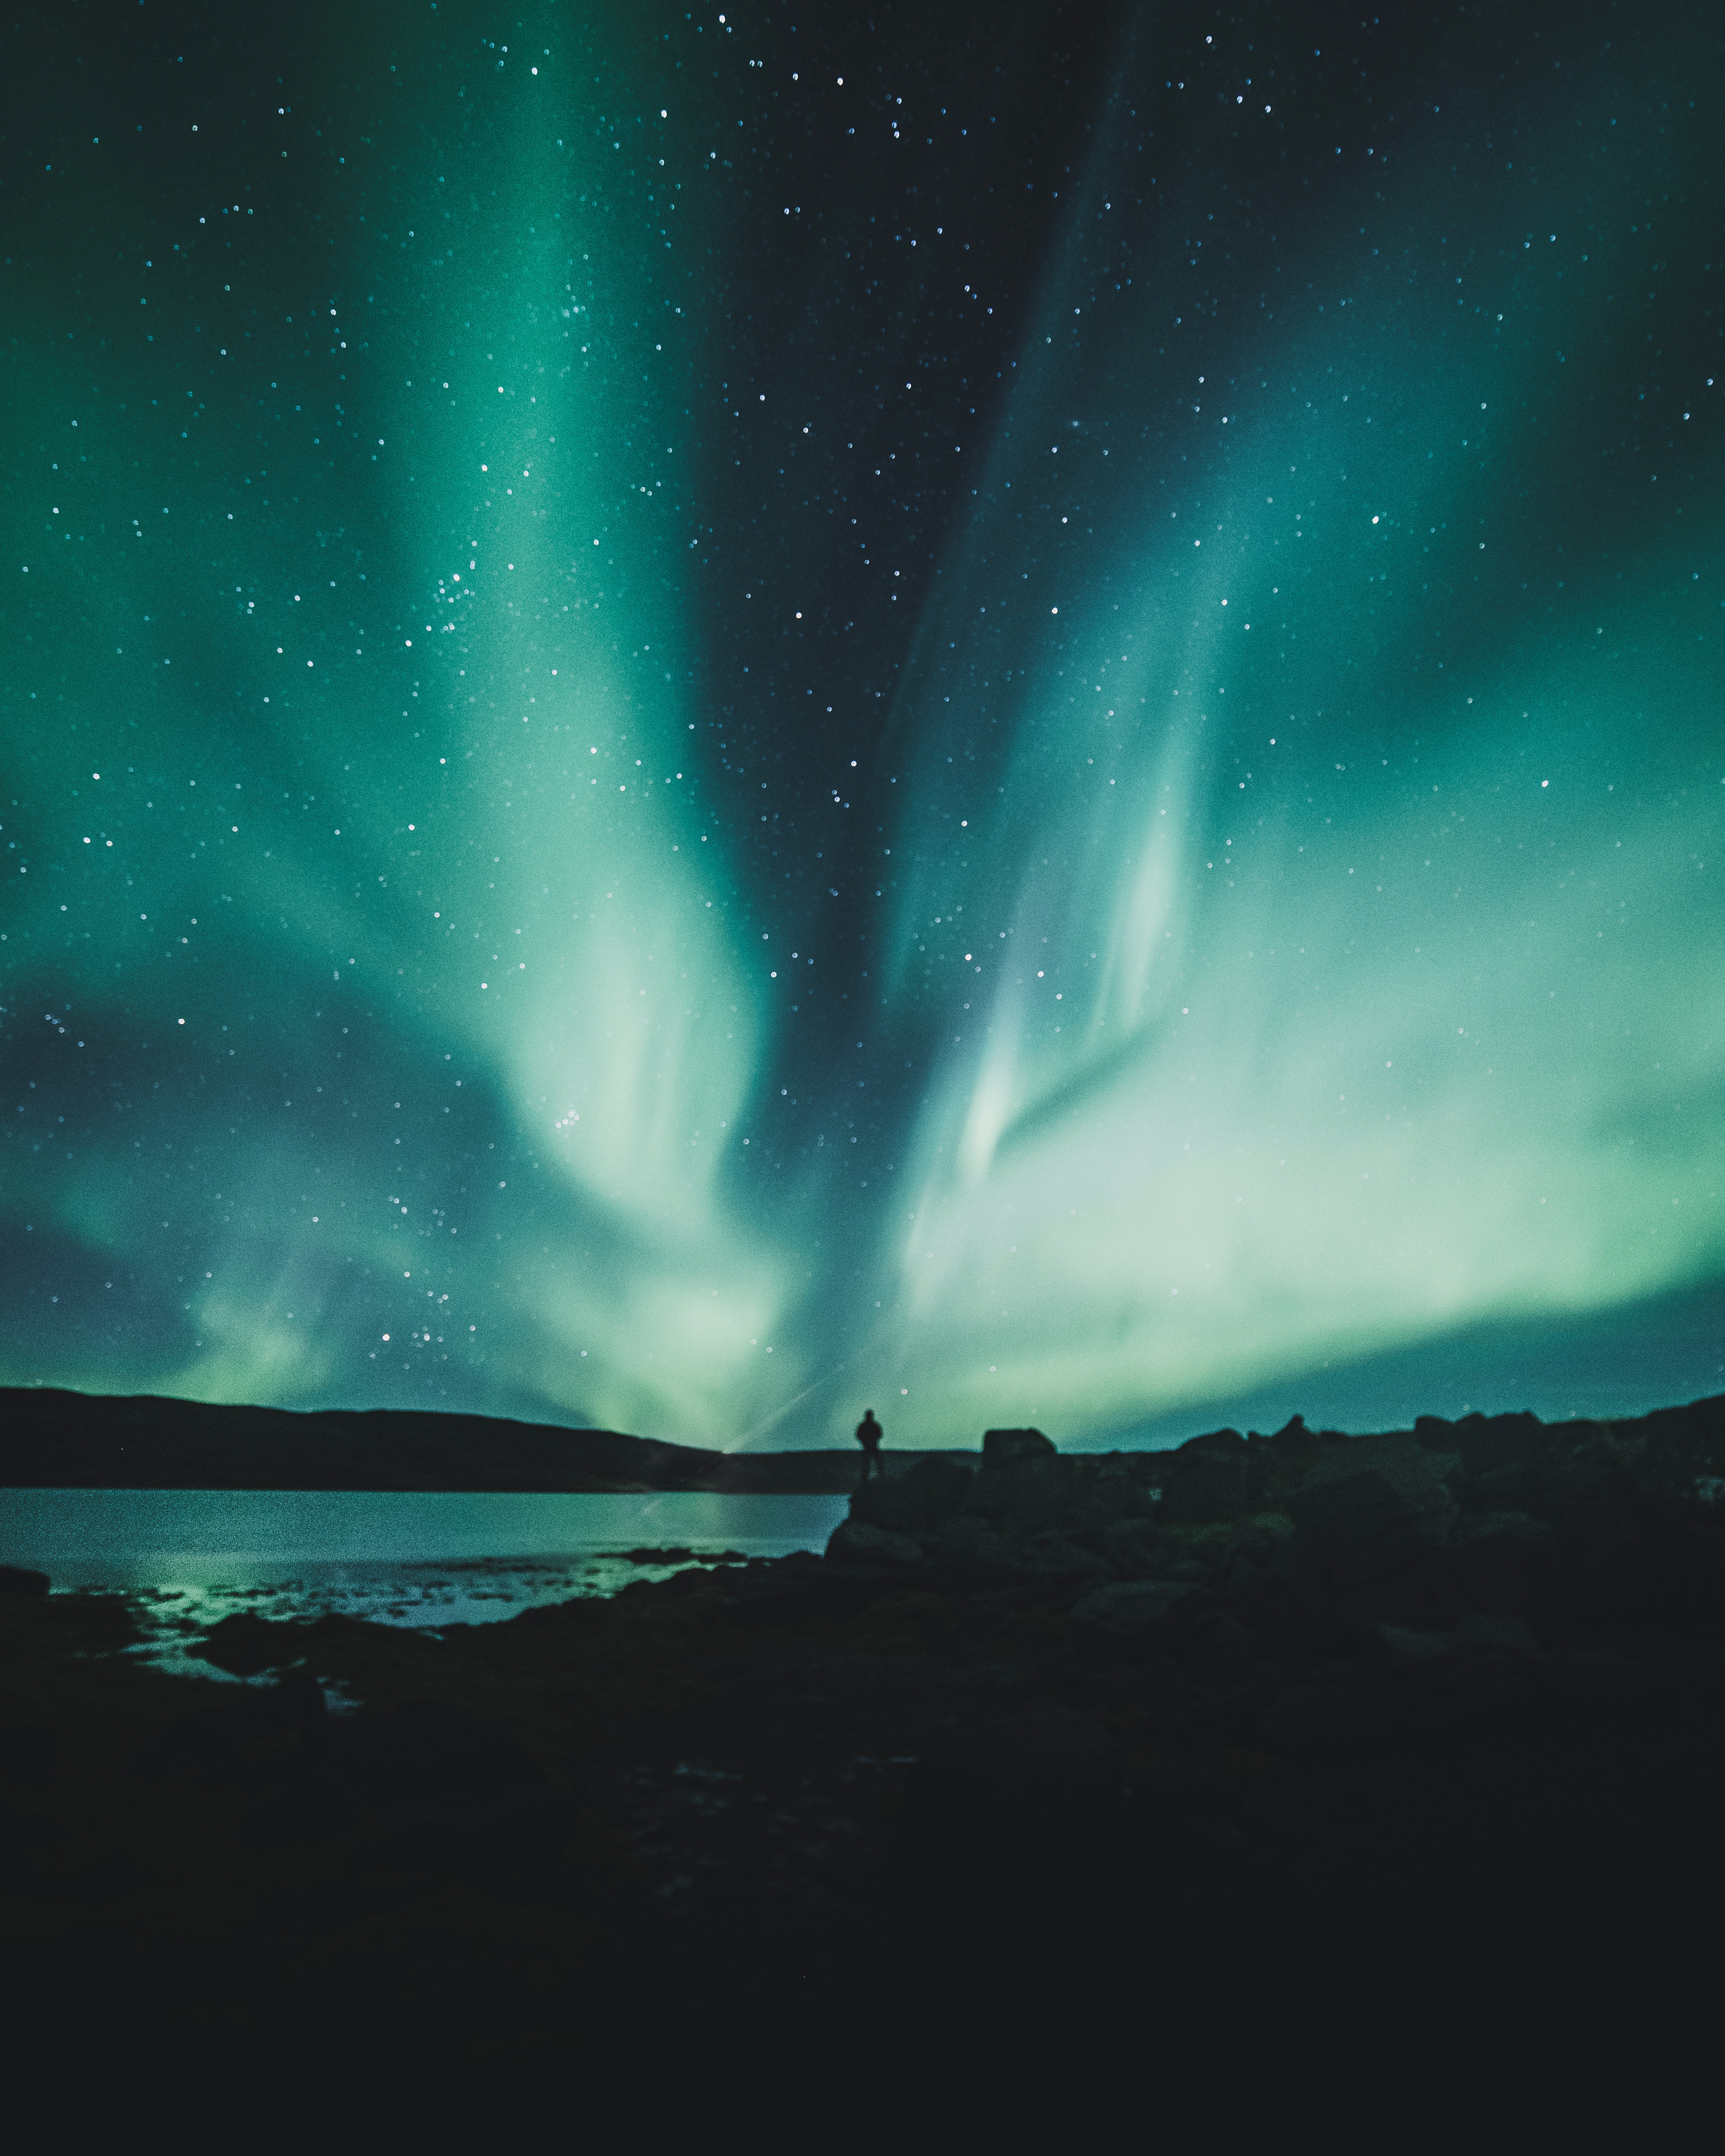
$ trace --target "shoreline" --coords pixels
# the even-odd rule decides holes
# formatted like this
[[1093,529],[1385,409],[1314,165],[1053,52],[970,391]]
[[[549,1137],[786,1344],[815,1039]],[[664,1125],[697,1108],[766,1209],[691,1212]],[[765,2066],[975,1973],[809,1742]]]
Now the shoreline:
[[1293,1425],[1263,1439],[1219,1432],[1158,1455],[1060,1455],[1033,1431],[989,1433],[979,1469],[940,1459],[858,1493],[827,1554],[687,1570],[429,1640],[374,1623],[230,1617],[202,1639],[208,1659],[253,1684],[220,1688],[139,1668],[123,1597],[1,1595],[0,1781],[13,1825],[5,1912],[31,1980],[8,2005],[21,2048],[64,2060],[69,2036],[150,2056],[193,2025],[221,2056],[264,2073],[364,2030],[367,2071],[555,2075],[626,2058],[830,2060],[872,2025],[969,2060],[1068,2021],[1113,2066],[1176,2076],[1245,2046],[1253,2058],[1411,2046],[1464,2077],[1507,2029],[1523,2056],[1662,2020],[1671,2038],[1711,1995],[1693,1974],[1724,1911],[1725,1400],[1605,1428],[1503,1418],[1352,1439]]

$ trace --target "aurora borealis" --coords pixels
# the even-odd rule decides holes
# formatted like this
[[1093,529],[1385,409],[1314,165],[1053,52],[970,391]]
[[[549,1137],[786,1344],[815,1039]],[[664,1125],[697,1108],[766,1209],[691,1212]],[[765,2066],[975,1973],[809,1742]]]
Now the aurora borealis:
[[1625,1412],[1725,1386],[1725,959],[1717,19],[1707,9],[1466,8],[1419,24],[1302,6],[1240,12],[415,5],[234,13],[151,5],[56,10],[17,32],[8,71],[3,752],[0,1380],[300,1406],[450,1405],[726,1445],[839,1442],[871,1401],[896,1443],[972,1445],[985,1424],[1028,1420],[1074,1444],[1224,1413]]

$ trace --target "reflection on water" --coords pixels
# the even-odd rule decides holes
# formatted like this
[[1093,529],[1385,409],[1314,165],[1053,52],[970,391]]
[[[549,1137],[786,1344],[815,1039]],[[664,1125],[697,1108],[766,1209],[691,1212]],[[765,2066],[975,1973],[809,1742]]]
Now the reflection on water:
[[[184,1651],[209,1625],[242,1609],[267,1618],[314,1618],[328,1614],[434,1630],[506,1619],[530,1606],[617,1591],[633,1578],[667,1577],[691,1558],[760,1558],[821,1548],[847,1507],[844,1496],[729,1496],[696,1492],[633,1495],[10,1490],[0,1517],[0,1562],[47,1571],[55,1588],[124,1592],[133,1602],[148,1636],[147,1660],[209,1676],[220,1675]],[[680,1553],[657,1563],[628,1555],[645,1548]]]

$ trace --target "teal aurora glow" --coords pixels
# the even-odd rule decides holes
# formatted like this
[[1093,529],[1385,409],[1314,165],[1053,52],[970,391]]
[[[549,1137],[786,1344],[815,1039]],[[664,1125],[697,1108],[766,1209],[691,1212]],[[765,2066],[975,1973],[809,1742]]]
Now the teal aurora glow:
[[1725,1047],[1717,19],[1676,8],[1616,51],[1604,10],[1501,15],[1491,53],[1364,28],[1331,54],[1299,8],[1175,31],[1131,8],[1070,51],[1045,9],[958,16],[616,8],[614,36],[570,7],[531,0],[515,19],[472,5],[312,12],[294,33],[142,13],[86,50],[66,17],[11,70],[4,587],[3,1379],[288,1404],[449,1404],[733,1444],[839,1442],[870,1400],[897,1442],[966,1443],[1003,1419],[1090,1445],[1240,1413],[1622,1412],[1720,1386]]

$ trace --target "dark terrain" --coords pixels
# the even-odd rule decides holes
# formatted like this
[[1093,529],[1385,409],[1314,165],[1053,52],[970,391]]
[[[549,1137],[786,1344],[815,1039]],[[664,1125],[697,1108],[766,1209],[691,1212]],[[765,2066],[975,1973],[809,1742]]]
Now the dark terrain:
[[[391,1410],[308,1412],[191,1402],[159,1396],[107,1397],[49,1388],[0,1388],[0,1488],[177,1488],[600,1493],[702,1491],[736,1494],[831,1494],[851,1488],[860,1455],[853,1449],[732,1454],[604,1430],[579,1430],[471,1414]],[[901,1466],[922,1455],[901,1452],[893,1456]]]
[[[1644,2123],[1712,2046],[1725,1789],[1725,1399],[1610,1425],[1477,1417],[1380,1435],[1214,1433],[1171,1453],[1060,1457],[1036,1432],[989,1432],[981,1461],[938,1456],[860,1491],[827,1556],[711,1567],[434,1638],[331,1617],[305,1626],[236,1616],[207,1635],[203,1654],[246,1686],[169,1677],[139,1665],[123,1599],[15,1590],[0,1598],[8,2015],[18,2059],[158,2061],[195,2034],[201,2069],[293,2081],[288,2061],[355,2057],[417,2089],[568,2074],[732,2076],[919,2071],[978,2079],[977,2102],[1070,2060],[1075,2087],[1141,2087],[1147,2119],[1195,2085],[1227,2108],[1315,2074],[1358,2092],[1397,2059],[1420,2118],[1444,2090],[1557,2070],[1570,2097],[1648,2059]],[[1412,2114],[1381,2119],[1373,2145],[1404,2146]]]

